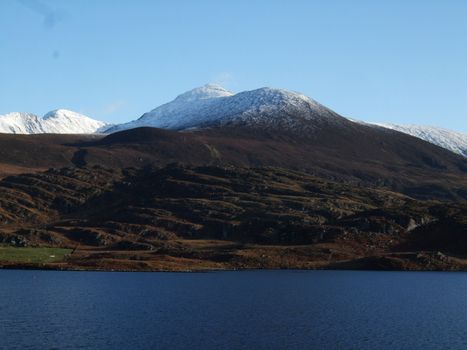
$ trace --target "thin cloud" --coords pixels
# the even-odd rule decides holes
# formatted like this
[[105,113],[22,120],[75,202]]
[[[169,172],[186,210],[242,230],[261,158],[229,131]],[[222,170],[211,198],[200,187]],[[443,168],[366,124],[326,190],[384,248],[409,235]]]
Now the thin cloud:
[[117,112],[124,108],[126,105],[127,104],[126,101],[120,100],[116,100],[118,101],[114,101],[108,104],[102,109],[101,114],[105,115],[109,115]]
[[232,73],[226,72],[221,72],[212,79],[211,78],[211,83],[216,84],[222,86],[227,85],[233,81],[234,77]]
[[37,14],[43,18],[43,24],[46,29],[51,29],[55,27],[57,23],[63,19],[63,14],[53,8],[47,4],[39,0],[17,0],[18,3]]

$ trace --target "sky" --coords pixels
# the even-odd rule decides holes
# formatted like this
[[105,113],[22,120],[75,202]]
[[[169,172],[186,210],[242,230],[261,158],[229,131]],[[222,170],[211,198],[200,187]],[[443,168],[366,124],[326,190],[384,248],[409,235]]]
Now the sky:
[[30,112],[41,115],[53,109],[68,108],[107,122],[118,123],[132,120],[183,92],[208,83],[215,83],[235,92],[267,86],[299,91],[347,117],[368,121],[431,125],[467,132],[467,0],[435,1],[293,0],[191,0],[92,0],[0,0],[0,114],[16,111]]

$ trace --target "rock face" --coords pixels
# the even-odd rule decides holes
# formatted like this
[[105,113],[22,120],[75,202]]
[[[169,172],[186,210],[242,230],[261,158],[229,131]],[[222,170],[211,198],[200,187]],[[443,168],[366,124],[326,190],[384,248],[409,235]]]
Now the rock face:
[[89,134],[97,132],[104,128],[107,128],[106,123],[92,119],[84,115],[69,110],[59,109],[48,113],[41,118],[31,113],[23,113],[15,112],[0,116],[0,133],[25,134],[41,134],[45,133],[54,134]]
[[219,86],[213,85],[206,85],[179,95],[176,99],[145,114],[136,121],[112,127],[106,132],[112,132],[139,127],[147,126],[167,129],[180,130],[192,128],[199,128],[229,124],[239,124],[266,127],[280,127],[286,129],[300,129],[303,120],[319,123],[325,122],[338,124],[342,122],[343,118],[317,102],[299,93],[279,89],[263,88],[234,94]]

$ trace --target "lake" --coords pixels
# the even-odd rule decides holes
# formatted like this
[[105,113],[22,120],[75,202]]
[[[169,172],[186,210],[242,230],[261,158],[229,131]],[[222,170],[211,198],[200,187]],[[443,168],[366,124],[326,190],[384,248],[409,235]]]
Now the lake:
[[4,270],[0,272],[0,349],[269,349],[467,349],[467,273],[334,271],[265,271],[186,273],[129,273],[26,271]]

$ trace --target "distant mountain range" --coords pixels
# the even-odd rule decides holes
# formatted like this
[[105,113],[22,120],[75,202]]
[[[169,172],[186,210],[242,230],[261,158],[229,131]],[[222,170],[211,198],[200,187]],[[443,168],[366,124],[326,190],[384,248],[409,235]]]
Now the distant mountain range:
[[106,123],[92,119],[79,113],[64,109],[58,109],[48,113],[42,117],[29,113],[15,112],[4,115],[0,115],[0,133],[23,134],[40,134],[44,133],[57,134],[88,134],[98,132],[106,127]]
[[[183,93],[173,100],[156,108],[133,121],[117,125],[109,125],[72,111],[61,109],[50,112],[41,118],[31,113],[11,113],[0,117],[0,132],[21,134],[56,133],[71,134],[110,133],[140,127],[153,127],[174,130],[199,129],[225,125],[240,125],[260,126],[267,129],[299,130],[304,133],[312,133],[315,128],[324,123],[342,127],[344,118],[312,99],[302,94],[281,89],[263,88],[234,94],[218,85],[208,84]],[[370,125],[398,131],[427,141],[461,155],[467,158],[467,134],[429,126],[388,124],[384,123],[367,123]],[[300,121],[314,121],[305,125]]]

